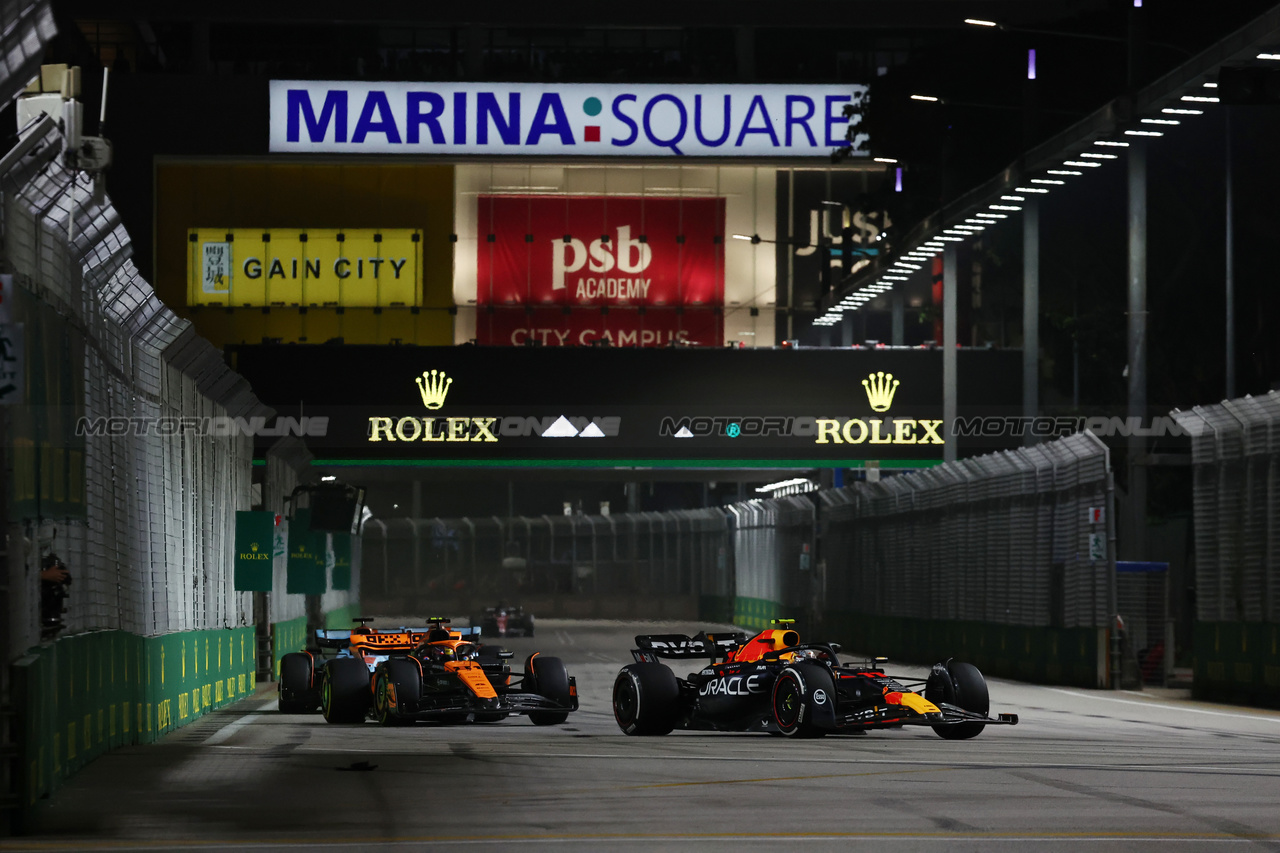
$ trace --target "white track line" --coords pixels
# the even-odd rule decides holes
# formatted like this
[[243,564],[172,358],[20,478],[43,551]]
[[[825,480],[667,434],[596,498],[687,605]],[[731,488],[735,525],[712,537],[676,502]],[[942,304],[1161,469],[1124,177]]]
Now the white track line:
[[1046,688],[1055,692],[1092,701],[1100,700],[1142,707],[1147,709],[1160,708],[1180,712],[1184,712],[1239,719],[1245,719],[1275,723],[1280,723],[1280,715],[1274,715],[1265,711],[1255,714],[1214,711],[1187,707],[1182,704],[1168,703],[1155,699],[1141,701],[1120,699],[1109,696],[1084,693],[1058,688]]
[[258,704],[253,711],[242,716],[223,727],[203,741],[203,745],[215,745],[220,744],[227,740],[240,729],[248,725],[254,721],[256,713],[277,702],[277,697],[272,697]]

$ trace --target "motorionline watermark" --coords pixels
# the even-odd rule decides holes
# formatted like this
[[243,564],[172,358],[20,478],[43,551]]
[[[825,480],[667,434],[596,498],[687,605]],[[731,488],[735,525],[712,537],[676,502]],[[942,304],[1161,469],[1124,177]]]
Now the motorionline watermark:
[[1067,436],[1088,430],[1101,439],[1131,437],[1173,437],[1190,435],[1178,422],[1167,414],[1149,418],[1094,415],[1090,416],[979,416],[957,417],[948,433],[957,438],[990,438],[994,439],[1029,436],[1047,438]]
[[328,430],[329,416],[278,417],[268,426],[266,417],[144,417],[101,416],[79,418],[76,427],[76,436],[171,436],[231,437],[240,436],[259,437],[326,437]]

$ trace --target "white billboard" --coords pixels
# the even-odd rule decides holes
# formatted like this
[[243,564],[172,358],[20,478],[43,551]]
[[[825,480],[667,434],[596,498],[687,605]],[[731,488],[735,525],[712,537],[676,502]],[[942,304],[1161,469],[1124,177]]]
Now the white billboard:
[[344,82],[271,80],[270,84],[270,151],[284,153],[318,153],[624,157],[708,156],[725,157],[827,157],[833,148],[853,143],[853,156],[868,156],[868,136],[862,123],[868,88],[864,85],[681,85]]

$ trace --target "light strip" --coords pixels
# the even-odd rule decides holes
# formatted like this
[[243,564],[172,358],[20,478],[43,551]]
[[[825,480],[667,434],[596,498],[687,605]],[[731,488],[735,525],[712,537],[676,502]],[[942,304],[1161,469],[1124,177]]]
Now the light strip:
[[1209,103],[1219,103],[1220,99],[1217,97],[1204,96],[1188,95],[1184,95],[1179,99],[1184,102]]
[[[1037,187],[1015,187],[1016,192],[1024,193],[1043,194],[1047,194],[1050,190]],[[1018,199],[1022,201],[1026,199]]]
[[1041,179],[1033,178],[1030,182],[1034,184],[1061,185],[1065,185],[1065,181],[1050,179]]
[[1000,198],[1005,201],[1024,201],[1026,200],[1023,196],[1006,195],[1002,195]]
[[1118,159],[1118,155],[1092,152],[1083,152],[1080,156],[1084,158],[1101,159]]
[[974,215],[986,219],[1001,220],[1009,218],[1006,214],[982,213],[978,213]]
[[1124,131],[1125,135],[1130,136],[1153,137],[1162,137],[1165,133],[1157,131],[1129,130]]
[[1017,206],[992,204],[988,207],[993,210],[1012,211],[1019,211],[1023,209]]
[[1101,167],[1100,163],[1081,161],[1065,161],[1063,165],[1077,167],[1088,167],[1092,168]]
[[1259,53],[1256,58],[1260,60],[1280,60],[1280,54],[1268,53]]
[[1165,114],[1180,115],[1203,115],[1205,111],[1194,109],[1172,108],[1165,108],[1160,111]]
[[1047,170],[1047,174],[1070,176],[1079,176],[1083,174],[1083,172],[1066,170]]
[[1094,145],[1106,147],[1129,147],[1129,143],[1121,141],[1103,140],[1095,140]]
[[1140,123],[1147,124],[1166,125],[1175,126],[1180,125],[1180,121],[1169,119],[1157,119],[1143,118]]
[[1206,82],[1203,84],[1203,88],[1207,88],[1214,89],[1218,88],[1218,83],[1214,82]]
[[920,95],[914,95],[914,94],[910,96],[911,99],[920,101],[929,102],[938,102],[940,99],[934,96]]
[[955,236],[944,236],[939,238],[939,239],[950,242],[964,242],[964,238]]
[[889,164],[895,164],[899,161],[897,159],[884,157],[877,157],[873,158],[874,162]]

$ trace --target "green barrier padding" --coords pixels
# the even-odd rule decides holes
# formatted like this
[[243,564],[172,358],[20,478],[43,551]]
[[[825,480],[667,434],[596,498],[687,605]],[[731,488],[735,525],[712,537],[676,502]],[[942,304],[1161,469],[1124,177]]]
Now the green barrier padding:
[[20,810],[24,816],[75,772],[107,750],[129,744],[148,743],[217,709],[252,694],[255,689],[254,628],[186,632],[148,638],[120,631],[104,631],[64,637],[25,656],[12,666],[15,704],[18,716]]
[[1272,623],[1211,623],[1197,622],[1193,630],[1193,647],[1194,651],[1192,692],[1195,698],[1210,701],[1238,702],[1269,707],[1280,707],[1280,626]]
[[953,657],[974,664],[986,675],[1032,682],[1095,688],[1106,685],[1105,631],[1093,628],[1055,628],[944,620],[893,617],[830,610],[823,615],[823,639],[838,642],[848,655],[883,655],[900,662],[927,665]]
[[782,604],[769,600],[741,597],[734,598],[733,624],[739,626],[756,630],[762,630],[769,627],[772,620],[790,616],[790,612],[785,612]]
[[308,642],[306,617],[302,616],[291,620],[271,624],[272,648],[273,661],[272,666],[273,679],[278,680],[280,676],[280,664],[282,657],[286,654],[302,650],[312,644]]

